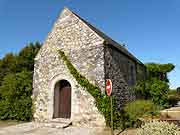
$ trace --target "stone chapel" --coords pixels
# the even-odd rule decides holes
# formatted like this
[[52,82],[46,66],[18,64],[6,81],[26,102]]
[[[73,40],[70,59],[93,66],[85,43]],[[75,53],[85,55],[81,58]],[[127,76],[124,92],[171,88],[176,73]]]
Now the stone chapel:
[[113,94],[117,99],[117,109],[120,110],[123,108],[124,104],[131,100],[133,100],[135,97],[131,89],[134,84],[139,80],[145,79],[146,69],[142,62],[140,61],[134,56],[123,46],[116,42],[99,30],[90,24],[73,12],[67,8],[64,8],[54,25],[52,29],[35,59],[33,83],[34,118],[36,121],[45,122],[56,120],[56,122],[64,120],[68,120],[73,123],[77,123],[83,125],[105,126],[105,121],[104,116],[96,109],[95,100],[76,80],[69,71],[63,60],[59,58],[58,50],[63,50],[63,51],[76,69],[92,83],[100,88],[102,94],[105,94],[105,85],[106,79],[111,79],[113,87]]

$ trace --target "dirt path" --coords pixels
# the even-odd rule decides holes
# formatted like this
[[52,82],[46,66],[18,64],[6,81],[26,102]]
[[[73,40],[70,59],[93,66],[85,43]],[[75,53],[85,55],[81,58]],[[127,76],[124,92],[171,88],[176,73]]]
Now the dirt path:
[[59,129],[55,128],[45,127],[42,125],[38,123],[28,122],[30,123],[25,123],[11,126],[5,127],[0,127],[0,135],[110,135],[110,132],[108,131],[103,131],[103,129],[101,128],[94,128],[76,127],[70,127],[63,129]]
[[0,121],[0,128],[2,128],[15,125],[22,123],[23,123],[25,122],[20,122],[13,120],[14,121],[10,120],[5,120],[7,121]]
[[[8,122],[4,122],[6,123],[0,122],[0,135],[111,135],[110,129],[95,128],[83,127],[73,127],[73,126],[63,129],[61,127],[61,129],[46,127],[44,125],[37,123],[31,122],[27,123],[17,124],[18,123],[14,121],[10,121]],[[115,132],[115,135],[136,135],[136,129],[129,129],[131,130],[124,131],[124,132],[120,134],[120,132],[118,131]],[[13,125],[16,124],[18,125]]]

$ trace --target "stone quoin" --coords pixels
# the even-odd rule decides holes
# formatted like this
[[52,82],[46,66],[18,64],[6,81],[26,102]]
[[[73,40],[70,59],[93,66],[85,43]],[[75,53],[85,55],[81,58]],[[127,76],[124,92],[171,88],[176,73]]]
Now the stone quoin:
[[113,91],[112,94],[117,100],[117,110],[120,111],[127,102],[136,99],[131,89],[137,80],[145,79],[146,70],[144,65],[125,48],[104,34],[66,7],[61,13],[44,43],[37,55],[35,59],[33,83],[33,90],[34,118],[35,121],[46,122],[56,119],[58,122],[58,118],[69,119],[75,124],[90,126],[105,126],[105,120],[103,115],[98,110],[95,104],[95,99],[80,85],[69,71],[63,60],[59,58],[58,50],[63,50],[63,51],[76,69],[93,84],[98,86],[101,90],[101,94],[105,94],[105,88],[106,79],[111,79]]

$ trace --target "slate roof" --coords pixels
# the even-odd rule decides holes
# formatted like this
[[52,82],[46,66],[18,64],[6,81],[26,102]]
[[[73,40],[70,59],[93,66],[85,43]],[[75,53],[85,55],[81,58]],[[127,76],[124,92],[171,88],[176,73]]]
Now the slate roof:
[[142,65],[145,65],[133,55],[124,47],[112,39],[104,33],[103,32],[99,30],[88,22],[72,11],[70,10],[71,12],[81,20],[95,32],[101,37],[105,40],[106,44],[114,47],[118,50],[124,54],[128,57],[132,59],[134,61]]

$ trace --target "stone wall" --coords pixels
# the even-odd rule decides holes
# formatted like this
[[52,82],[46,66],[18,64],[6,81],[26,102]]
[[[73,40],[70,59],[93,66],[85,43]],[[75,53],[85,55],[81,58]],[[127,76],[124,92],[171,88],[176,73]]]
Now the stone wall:
[[77,70],[83,75],[92,83],[98,85],[104,91],[105,84],[104,80],[105,76],[104,71],[104,49],[103,44],[104,40],[101,38],[81,21],[77,16],[67,9],[64,9],[54,26],[51,32],[48,36],[44,44],[35,59],[34,79],[33,84],[34,89],[33,92],[33,96],[35,108],[34,118],[39,121],[48,121],[52,120],[53,112],[54,87],[57,82],[62,79],[66,80],[70,82],[72,88],[72,92],[71,119],[73,122],[88,125],[104,126],[105,122],[104,118],[98,111],[95,105],[94,98],[83,88],[79,85],[70,73],[63,61],[59,57],[58,50],[60,49],[65,52],[65,53]]
[[[59,49],[63,50],[68,57],[76,68],[78,69],[80,73],[86,77],[91,83],[96,84],[103,90],[105,89],[104,74],[104,46],[103,44],[104,40],[93,31],[80,19],[74,14],[72,12],[65,8],[62,12],[54,26],[52,30],[39,53],[36,58],[37,59],[42,59],[42,57],[46,57],[48,55]],[[46,49],[50,47],[52,49]]]
[[135,97],[131,89],[131,87],[135,84],[136,80],[136,63],[131,59],[121,52],[116,48],[110,45],[106,45],[105,52],[105,73],[106,79],[110,79],[112,80],[113,88],[113,95],[116,97],[117,101],[117,108],[119,111],[123,109],[124,104],[131,100],[133,100]]

